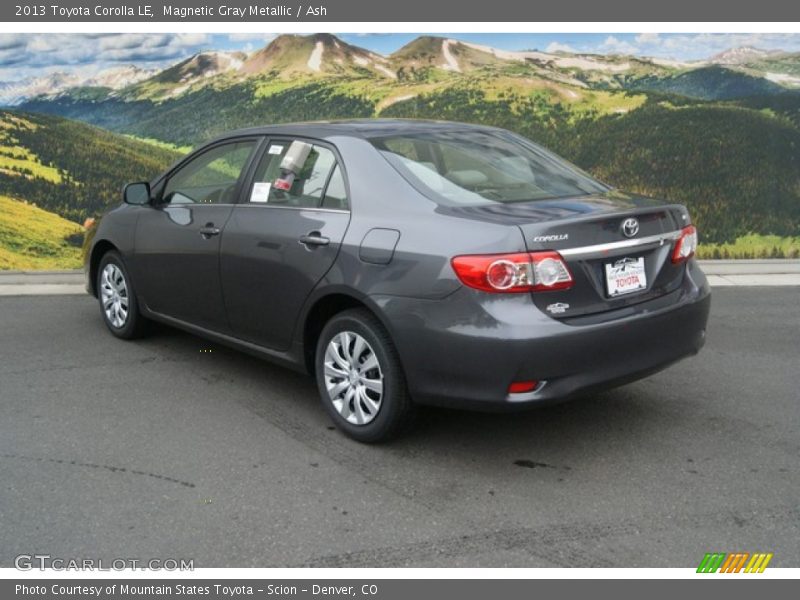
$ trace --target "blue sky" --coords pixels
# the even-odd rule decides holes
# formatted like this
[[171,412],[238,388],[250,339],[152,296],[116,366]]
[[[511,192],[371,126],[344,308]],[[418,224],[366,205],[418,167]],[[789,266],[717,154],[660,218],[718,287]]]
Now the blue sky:
[[[255,50],[269,43],[276,34],[206,34],[202,33],[154,34],[136,33],[114,34],[65,34],[0,34],[0,81],[13,81],[57,71],[76,71],[89,74],[115,65],[134,64],[144,67],[164,67],[202,50]],[[628,54],[685,60],[702,59],[732,47],[744,46],[800,52],[800,34],[752,33],[721,34],[699,33],[658,34],[596,33],[544,33],[530,34],[508,33],[443,33],[435,34],[509,50],[523,50],[530,49],[607,54]],[[393,52],[421,34],[356,34],[338,33],[347,42],[384,54]]]

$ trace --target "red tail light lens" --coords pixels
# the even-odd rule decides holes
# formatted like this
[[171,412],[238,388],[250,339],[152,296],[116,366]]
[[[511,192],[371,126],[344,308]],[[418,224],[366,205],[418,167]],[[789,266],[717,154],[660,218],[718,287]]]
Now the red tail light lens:
[[536,291],[550,291],[570,288],[573,284],[573,278],[565,262],[558,252],[546,251],[547,252],[520,253],[501,255],[469,255],[454,257],[451,262],[453,269],[463,284],[478,290],[499,293],[514,293]]
[[677,264],[685,261],[691,258],[695,253],[697,248],[698,238],[696,229],[693,225],[689,225],[681,230],[681,234],[675,245],[672,255],[672,262]]
[[512,382],[509,386],[508,393],[525,393],[534,391],[538,386],[539,382],[535,380],[527,381]]

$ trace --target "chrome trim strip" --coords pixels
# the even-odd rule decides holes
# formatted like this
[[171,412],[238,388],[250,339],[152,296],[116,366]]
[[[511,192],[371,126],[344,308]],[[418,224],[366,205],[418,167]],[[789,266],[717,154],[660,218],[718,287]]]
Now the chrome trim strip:
[[615,250],[632,249],[651,245],[662,246],[667,242],[671,242],[677,240],[681,234],[681,229],[676,231],[635,239],[630,239],[596,245],[563,249],[557,250],[564,258],[579,258],[588,257],[594,255],[603,255]]
[[350,213],[350,209],[335,209],[319,207],[308,207],[286,206],[264,203],[257,203],[247,202],[245,203],[236,204],[237,207],[244,207],[263,208],[276,209],[302,211],[325,212],[330,213]]

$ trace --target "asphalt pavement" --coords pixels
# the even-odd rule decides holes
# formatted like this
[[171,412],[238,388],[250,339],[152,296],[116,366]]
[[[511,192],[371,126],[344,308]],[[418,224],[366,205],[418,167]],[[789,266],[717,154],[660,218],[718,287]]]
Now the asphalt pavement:
[[94,299],[79,295],[1,297],[0,311],[0,566],[9,567],[18,554],[44,553],[63,558],[193,558],[196,567],[332,566],[337,567],[437,566],[695,567],[706,552],[774,552],[771,567],[800,567],[800,394],[797,383],[800,348],[800,306],[797,287],[715,289],[707,345],[700,355],[640,382],[573,402],[521,414],[490,415],[446,410],[425,410],[415,430],[393,444],[363,446],[336,432],[321,407],[311,379],[167,327],[158,327],[144,340],[123,343],[106,332]]

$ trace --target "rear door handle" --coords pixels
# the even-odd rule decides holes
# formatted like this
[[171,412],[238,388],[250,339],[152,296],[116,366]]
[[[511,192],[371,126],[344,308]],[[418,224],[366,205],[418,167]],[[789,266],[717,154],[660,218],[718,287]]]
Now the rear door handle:
[[314,231],[300,237],[299,242],[307,246],[327,246],[330,242],[330,238],[322,236],[319,232]]
[[213,236],[219,235],[221,230],[212,224],[210,223],[200,229],[199,232],[201,236],[207,239]]

